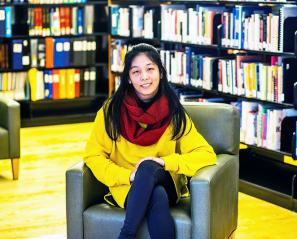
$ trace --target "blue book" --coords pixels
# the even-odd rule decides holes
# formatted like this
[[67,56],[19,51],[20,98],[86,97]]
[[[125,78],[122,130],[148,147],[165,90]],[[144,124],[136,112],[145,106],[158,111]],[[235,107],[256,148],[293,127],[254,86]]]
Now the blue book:
[[49,95],[48,82],[48,70],[44,70],[44,97],[45,99],[49,99]]
[[48,97],[49,99],[53,99],[53,77],[52,70],[48,70],[48,90],[49,92]]
[[19,39],[16,39],[12,40],[12,69],[15,70],[19,70],[23,69],[22,59],[23,55],[23,40]]
[[63,66],[67,67],[70,66],[70,55],[71,47],[71,43],[69,38],[64,38],[63,49],[64,56],[63,59]]
[[261,93],[259,92],[261,92],[260,85],[260,63],[256,63],[256,97],[259,98],[261,97]]
[[199,71],[199,75],[198,78],[200,83],[199,87],[202,87],[203,83],[203,61],[204,55],[199,55],[198,66]]
[[117,6],[113,5],[112,7],[111,5],[111,34],[114,35],[118,35],[119,18],[119,8],[120,10],[119,6]]
[[64,38],[56,38],[54,42],[54,67],[64,67]]
[[44,73],[44,94],[46,99],[51,99],[53,98],[52,91],[52,70],[45,70]]
[[189,47],[185,47],[186,61],[186,69],[185,80],[184,84],[186,85],[190,85],[191,75],[191,48]]
[[5,36],[7,37],[11,37],[12,35],[12,7],[10,6],[6,6],[5,9]]
[[6,15],[5,8],[1,7],[0,8],[0,36],[5,36],[6,34]]
[[243,6],[235,6],[235,8],[237,8],[235,12],[237,14],[235,18],[237,22],[236,24],[239,24],[236,26],[238,26],[237,30],[238,36],[238,48],[244,48],[244,37],[245,39],[244,32],[244,21],[246,17],[252,14],[255,9],[255,7]]
[[78,8],[77,13],[77,33],[79,34],[83,34],[84,30],[83,28],[84,24],[84,20],[83,22],[84,16],[84,10],[82,8]]

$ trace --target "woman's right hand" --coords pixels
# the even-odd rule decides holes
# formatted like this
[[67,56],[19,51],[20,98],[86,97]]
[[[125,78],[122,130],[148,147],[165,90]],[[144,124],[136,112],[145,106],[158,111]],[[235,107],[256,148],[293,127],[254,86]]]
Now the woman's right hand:
[[130,175],[130,182],[132,183],[134,181],[135,175],[139,166],[143,161],[150,160],[154,161],[163,167],[164,167],[164,160],[160,158],[156,157],[155,157],[149,156],[151,157],[147,157],[140,160],[136,165],[133,171]]
[[137,169],[137,167],[135,167],[133,171],[130,175],[130,183],[133,183]]

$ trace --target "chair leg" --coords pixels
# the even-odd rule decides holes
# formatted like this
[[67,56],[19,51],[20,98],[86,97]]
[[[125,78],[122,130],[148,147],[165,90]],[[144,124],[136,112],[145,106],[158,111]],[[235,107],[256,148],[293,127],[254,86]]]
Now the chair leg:
[[13,158],[15,159],[11,159],[12,170],[13,176],[13,180],[18,180],[19,174],[19,158]]

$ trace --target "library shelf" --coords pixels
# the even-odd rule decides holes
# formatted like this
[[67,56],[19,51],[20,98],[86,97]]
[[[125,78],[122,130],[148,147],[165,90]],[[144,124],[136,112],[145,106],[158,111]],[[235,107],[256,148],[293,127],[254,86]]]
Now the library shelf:
[[185,89],[193,90],[197,90],[198,91],[208,93],[216,97],[221,96],[221,97],[233,100],[239,100],[237,99],[243,100],[257,102],[266,103],[264,104],[276,106],[283,108],[292,108],[293,106],[293,104],[289,103],[282,103],[271,101],[263,100],[256,98],[248,97],[237,95],[232,94],[223,92],[217,90],[213,90],[205,89],[201,87],[197,87],[189,85],[185,85],[174,83],[170,83],[175,87],[181,87]]
[[[210,55],[225,60],[237,60],[237,55],[264,56],[266,65],[270,67],[275,65],[272,59],[284,58],[286,60],[281,62],[286,69],[297,66],[296,62],[297,44],[293,45],[293,42],[297,43],[296,24],[297,18],[285,22],[286,16],[276,11],[283,8],[288,12],[292,11],[297,16],[296,1],[211,1],[173,0],[174,1],[159,0],[159,6],[154,2],[156,9],[153,21],[157,27],[153,29],[153,34],[156,38],[150,42],[161,49],[167,50],[176,57],[175,51],[179,51],[185,54],[185,47],[191,48],[190,53],[206,55],[208,50]],[[297,172],[297,162],[291,157],[291,153],[278,150],[272,150],[256,146],[242,143],[246,147],[240,150],[240,190],[249,194],[263,199],[297,212],[296,176]],[[281,32],[277,33],[278,42],[277,47],[265,45],[268,50],[241,49],[246,45],[241,42],[234,44],[235,38],[230,38],[231,32],[229,28],[232,21],[232,17],[230,13],[236,14],[236,11],[241,11],[239,6],[246,6],[249,8],[267,8],[271,14],[280,17],[277,22],[282,22],[283,32],[282,31],[283,49],[281,46]],[[172,9],[164,14],[169,18],[168,14],[176,10],[180,10],[175,16],[194,13],[204,15],[206,13],[197,13],[200,6],[206,11],[208,7],[213,8],[222,15],[217,18],[218,19],[223,16],[225,21],[222,20],[215,23],[213,19],[212,34],[213,38],[211,42],[216,43],[211,45],[205,45],[182,42],[171,41],[171,39],[187,39],[193,35],[190,34],[184,38],[184,34],[183,30],[185,26],[180,21],[176,28],[175,37],[171,37],[173,32],[168,31],[169,38],[167,35],[163,38],[169,40],[162,40],[160,27],[169,27],[175,25],[171,23],[162,25],[162,10]],[[281,92],[286,95],[283,103],[236,95],[219,91],[217,86],[209,90],[186,85],[176,84],[172,83],[173,86],[192,91],[198,91],[208,97],[223,97],[228,103],[232,101],[242,101],[255,102],[274,108],[283,109],[294,108],[292,92]],[[126,44],[133,44],[133,40],[137,43],[143,41],[142,37],[133,39],[132,17],[133,11],[128,10],[129,14],[129,26],[130,32],[129,37],[118,36],[111,34],[119,32],[109,27],[109,46],[112,47],[112,40],[115,40],[115,49],[119,48]],[[113,1],[109,0],[108,4],[111,10],[112,6],[129,8],[129,4],[144,6],[144,11],[152,4],[148,1]],[[109,94],[113,93],[115,80],[120,73],[111,71],[112,55],[112,49],[109,52]],[[286,73],[284,88],[293,88],[292,79],[296,77],[297,72],[291,71]],[[256,9],[254,13],[262,16],[252,16],[257,20],[267,23],[265,18],[268,14],[266,11],[263,15]],[[227,7],[220,13],[219,7]],[[251,18],[251,12],[243,16]],[[191,13],[187,13],[187,8],[192,8]],[[288,27],[286,24],[291,24],[292,32]],[[291,4],[295,5],[295,9],[293,8],[289,9]],[[247,44],[247,48],[257,48]],[[113,17],[110,10],[110,23]],[[267,42],[262,37],[263,45]],[[290,19],[290,13],[285,13]],[[224,29],[229,34],[227,38]],[[245,19],[241,19],[242,26]],[[118,40],[123,41],[116,45]],[[237,45],[241,47],[228,47]],[[149,39],[144,40],[149,43]],[[270,99],[267,94],[266,99]],[[173,7],[175,4],[180,6]],[[225,23],[225,29],[222,27]],[[231,40],[231,43],[225,39]],[[293,62],[287,59],[292,59]],[[218,67],[211,69],[218,69]]]
[[95,5],[107,5],[107,1],[86,1],[88,2],[80,3],[74,3],[76,2],[70,3],[37,3],[19,2],[16,3],[12,2],[7,3],[3,2],[0,3],[0,6],[16,6],[32,8],[37,7],[47,8],[52,7],[71,7],[76,6]]
[[[294,4],[297,2],[293,1],[222,1],[218,0],[214,1],[210,0],[209,1],[205,0],[200,1],[190,0],[173,0],[169,2],[175,3],[192,4],[204,4],[223,5],[229,5],[227,4],[233,5],[237,4],[254,5],[279,5]],[[161,4],[163,2],[165,3],[169,1],[163,0],[163,1],[161,0]]]
[[36,35],[15,35],[8,37],[4,36],[0,36],[0,39],[41,39],[50,37],[57,38],[77,38],[84,37],[101,36],[106,36],[109,34],[106,32],[94,32],[96,33],[86,34],[77,34],[73,35],[69,34],[65,35],[48,35],[44,36]]
[[99,109],[107,98],[107,94],[98,94],[94,96],[88,96],[71,99],[64,99],[50,100],[46,99],[35,101],[20,101],[21,106],[21,113],[22,117],[21,122],[22,127],[34,126],[41,125],[47,125],[61,123],[67,123],[67,119],[70,123],[92,121],[94,120],[94,116]]
[[281,162],[281,159],[283,152],[278,155],[272,151],[266,150],[261,152],[257,149],[249,147],[240,151],[240,172],[239,170],[240,182],[239,187],[240,191],[273,203],[291,210],[297,211],[296,203],[297,201],[297,182],[296,177],[297,173],[297,169],[296,165],[291,165]]
[[65,115],[61,114],[62,115],[46,116],[36,117],[28,119],[29,118],[22,118],[21,121],[21,126],[22,128],[48,125],[66,124],[77,123],[90,122],[94,121],[95,117],[96,117],[96,113],[83,113],[81,114],[69,114]]
[[[5,33],[0,35],[0,43],[5,45],[4,53],[7,54],[5,65],[0,71],[3,75],[7,73],[8,77],[12,78],[11,73],[27,72],[27,83],[24,89],[26,95],[25,100],[19,100],[21,107],[21,116],[22,126],[44,125],[59,122],[65,123],[85,120],[93,120],[91,116],[97,111],[107,97],[107,84],[108,50],[107,46],[108,30],[108,20],[107,1],[99,1],[94,1],[65,3],[36,3],[27,2],[19,3],[11,2],[7,3],[1,2],[0,7],[2,12],[11,13],[11,24],[10,35],[5,28]],[[72,83],[75,76],[75,96],[64,94],[67,89],[59,87],[58,92],[63,92],[57,98],[72,98],[70,99],[45,99],[33,101],[32,93],[36,88],[31,86],[31,82],[28,81],[31,68],[38,70],[38,73],[42,72],[44,85],[54,82],[54,77],[65,77],[68,85],[70,80]],[[19,53],[30,59],[26,65],[21,61],[21,67],[16,67],[11,64],[12,60],[15,56],[14,46],[21,41],[27,41],[26,46],[26,52],[23,48]],[[47,21],[56,13],[55,18],[56,22],[51,24]],[[54,61],[46,65],[48,55],[53,55],[49,62]],[[33,44],[37,49],[34,56],[32,52]],[[47,45],[46,41],[52,39],[51,45]],[[53,94],[44,92],[44,98],[49,97],[45,94]],[[41,76],[36,74],[36,79]],[[50,77],[46,83],[46,77]],[[5,21],[9,22],[9,17]],[[51,34],[48,33],[50,28]],[[88,14],[84,14],[87,10]],[[33,57],[35,60],[33,65]]]
[[[241,144],[245,145],[250,151],[269,158],[280,161],[281,162],[285,162],[285,156],[293,157],[292,156],[292,154],[288,152],[277,150],[273,150],[268,148],[260,147],[255,145],[251,145],[241,142]],[[293,163],[292,165],[294,165]]]
[[295,53],[291,52],[277,52],[262,50],[257,50],[241,48],[237,48],[224,46],[219,46],[221,49],[226,50],[235,50],[242,51],[247,53],[256,54],[267,55],[284,56],[291,57],[295,58],[296,57]]
[[297,200],[295,196],[290,195],[283,193],[280,192],[276,190],[273,190],[267,187],[261,186],[261,184],[252,183],[250,179],[246,180],[242,179],[242,177],[241,176],[239,183],[239,191],[247,194],[261,199],[277,205],[288,209],[297,212]]

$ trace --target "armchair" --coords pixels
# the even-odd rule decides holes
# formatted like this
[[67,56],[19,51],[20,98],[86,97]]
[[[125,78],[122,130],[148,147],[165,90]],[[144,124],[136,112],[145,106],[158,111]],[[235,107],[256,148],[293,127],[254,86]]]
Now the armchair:
[[0,159],[11,159],[12,171],[14,180],[17,180],[19,175],[19,168],[20,146],[20,108],[19,103],[11,99],[6,98],[0,96]]
[[[238,168],[239,162],[238,158],[239,150],[239,114],[235,107],[226,104],[210,103],[188,103],[183,105],[192,118],[198,130],[214,148],[218,158],[218,161],[216,165],[205,167],[198,171],[190,180],[191,197],[182,199],[178,205],[171,209],[175,222],[177,239],[227,239],[233,236],[237,226],[238,210]],[[115,238],[119,233],[124,220],[125,211],[123,209],[110,206],[103,202],[103,196],[107,192],[107,188],[95,178],[89,169],[81,162],[69,169],[66,173],[66,190],[67,234],[67,239],[111,239]],[[150,238],[145,221],[138,232],[138,239],[146,239]]]

